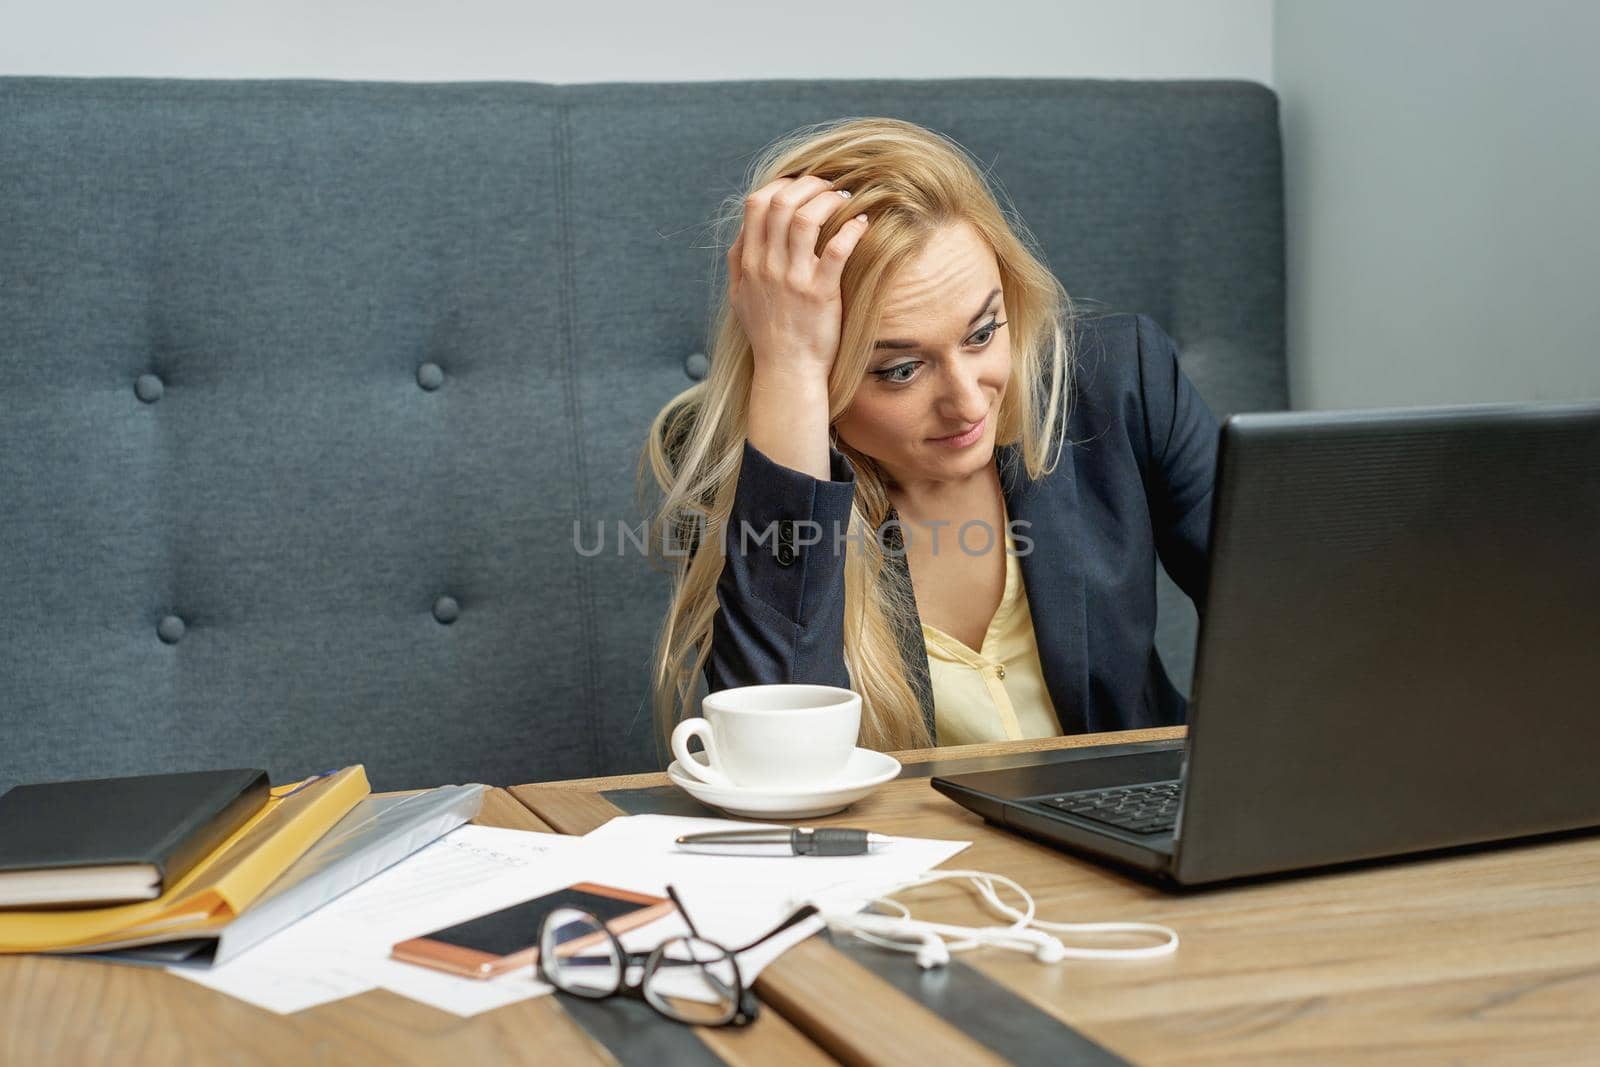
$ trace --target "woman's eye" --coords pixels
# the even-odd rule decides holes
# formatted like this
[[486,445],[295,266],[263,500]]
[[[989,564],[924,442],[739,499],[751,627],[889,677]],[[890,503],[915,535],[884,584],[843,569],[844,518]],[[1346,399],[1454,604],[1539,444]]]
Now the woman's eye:
[[920,361],[910,361],[893,367],[874,372],[875,376],[880,380],[894,384],[903,384],[910,381],[911,377],[909,373],[903,375],[899,372],[910,372],[920,365]]
[[996,331],[1007,323],[992,320],[969,339],[969,343],[974,343],[981,347],[987,345]]

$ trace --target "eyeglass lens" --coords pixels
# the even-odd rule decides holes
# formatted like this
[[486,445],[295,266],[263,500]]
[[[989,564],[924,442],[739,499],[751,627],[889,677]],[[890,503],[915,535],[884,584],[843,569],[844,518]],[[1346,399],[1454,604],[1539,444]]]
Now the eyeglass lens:
[[734,958],[721,946],[697,937],[680,937],[665,942],[653,952],[645,969],[643,992],[647,1000],[661,1012],[679,1021],[697,1025],[719,1025],[732,1019],[738,1013],[740,979]]
[[552,911],[543,923],[539,947],[540,969],[548,981],[557,988],[573,994],[594,998],[608,996],[618,991],[622,984],[624,965],[617,953],[615,941],[595,916],[578,909],[563,908]]

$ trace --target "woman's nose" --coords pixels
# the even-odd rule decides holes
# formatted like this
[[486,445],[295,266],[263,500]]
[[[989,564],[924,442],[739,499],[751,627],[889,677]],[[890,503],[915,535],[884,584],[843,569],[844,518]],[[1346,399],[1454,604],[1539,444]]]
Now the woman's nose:
[[984,416],[989,407],[989,399],[984,390],[981,379],[975,368],[971,370],[959,370],[953,376],[944,398],[944,413],[951,419],[958,419],[968,424],[975,423]]

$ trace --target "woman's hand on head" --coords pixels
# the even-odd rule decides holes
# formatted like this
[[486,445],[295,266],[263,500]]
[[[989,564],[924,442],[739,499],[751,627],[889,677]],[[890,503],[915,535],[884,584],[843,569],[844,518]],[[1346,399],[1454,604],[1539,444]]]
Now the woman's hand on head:
[[848,220],[816,255],[816,246],[822,226],[848,202],[848,195],[833,189],[828,181],[812,175],[778,179],[746,197],[742,229],[727,255],[730,301],[753,347],[757,375],[770,379],[793,379],[825,385],[839,348],[842,323],[840,279],[846,261],[868,226],[863,215]]

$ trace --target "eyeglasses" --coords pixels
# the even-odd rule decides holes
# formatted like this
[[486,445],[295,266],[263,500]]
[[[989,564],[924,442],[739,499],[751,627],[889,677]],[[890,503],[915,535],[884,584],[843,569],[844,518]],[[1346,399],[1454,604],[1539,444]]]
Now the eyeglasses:
[[[816,913],[816,907],[805,905],[772,930],[744,946],[732,950],[701,936],[673,888],[666,889],[691,934],[670,939],[648,952],[628,952],[602,920],[585,909],[555,908],[541,922],[536,969],[539,977],[559,991],[593,1000],[619,995],[642,999],[660,1014],[676,1022],[705,1026],[745,1026],[758,1016],[758,1001],[745,986],[737,961],[738,954],[754,948]],[[638,980],[629,980],[630,974],[642,967]]]

